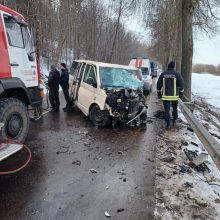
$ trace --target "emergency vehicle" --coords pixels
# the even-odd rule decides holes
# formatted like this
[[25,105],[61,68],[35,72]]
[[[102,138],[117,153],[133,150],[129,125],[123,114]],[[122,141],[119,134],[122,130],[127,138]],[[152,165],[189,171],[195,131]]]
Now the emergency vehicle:
[[[17,12],[0,4],[0,143],[4,140],[15,140],[19,142],[23,142],[28,134],[30,117],[28,111],[29,105],[35,112],[35,116],[39,118],[41,113],[42,93],[40,87],[40,75],[39,62],[36,51],[36,38],[34,29],[29,29],[23,16]],[[12,145],[8,145],[3,147],[0,146],[0,161],[18,151],[20,145]]]
[[150,73],[151,69],[150,67],[150,63],[149,59],[140,57],[136,57],[138,58],[132,58],[129,64],[129,66],[133,66],[140,69],[142,73],[142,80],[144,84],[143,85],[143,90],[144,94],[149,94],[151,90],[152,86],[152,77]]

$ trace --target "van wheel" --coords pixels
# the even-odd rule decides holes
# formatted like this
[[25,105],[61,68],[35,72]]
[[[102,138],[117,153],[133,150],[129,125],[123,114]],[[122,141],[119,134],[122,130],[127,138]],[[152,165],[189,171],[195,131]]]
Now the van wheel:
[[89,117],[92,122],[95,126],[102,127],[107,127],[111,122],[111,118],[108,111],[106,110],[100,110],[99,106],[95,105],[95,107],[94,105],[90,111],[89,116]]
[[16,140],[20,142],[24,142],[24,141],[27,136],[29,128],[29,118],[27,109],[23,102],[14,98],[8,98],[0,100],[0,123],[3,125],[0,132],[0,138],[5,139],[11,139]]

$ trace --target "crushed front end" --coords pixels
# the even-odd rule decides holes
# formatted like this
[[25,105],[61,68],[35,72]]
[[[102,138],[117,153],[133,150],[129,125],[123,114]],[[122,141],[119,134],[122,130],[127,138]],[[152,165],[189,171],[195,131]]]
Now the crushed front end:
[[143,94],[142,96],[142,91],[129,89],[112,89],[106,91],[107,96],[106,100],[106,104],[111,116],[113,116],[113,125],[118,123],[119,122],[129,125],[133,127],[137,127],[146,128],[147,120],[147,107],[145,104],[145,100]]

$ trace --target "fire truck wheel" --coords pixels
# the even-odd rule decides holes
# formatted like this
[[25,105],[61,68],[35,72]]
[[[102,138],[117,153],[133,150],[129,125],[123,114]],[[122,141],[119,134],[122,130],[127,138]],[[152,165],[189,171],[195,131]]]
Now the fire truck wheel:
[[89,117],[92,122],[95,126],[102,127],[107,127],[111,122],[111,118],[108,111],[106,110],[100,110],[99,106],[98,105],[94,105],[96,106],[93,106],[89,114]]
[[29,118],[27,108],[24,104],[24,103],[17,99],[13,98],[7,98],[5,99],[1,99],[0,102],[0,122],[3,125],[0,132],[0,138],[7,139],[12,139],[16,140],[20,142],[24,142],[24,141],[27,136],[29,128]]

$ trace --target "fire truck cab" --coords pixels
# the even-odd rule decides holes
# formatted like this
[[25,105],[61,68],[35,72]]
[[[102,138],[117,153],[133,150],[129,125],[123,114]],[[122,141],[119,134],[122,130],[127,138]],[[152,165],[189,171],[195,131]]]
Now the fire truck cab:
[[35,110],[35,114],[40,114],[42,100],[40,86],[40,75],[39,64],[36,52],[35,32],[32,30],[30,31],[24,18],[21,14],[0,4],[0,141],[6,139],[13,139],[23,143],[28,133],[30,118],[28,112],[28,107],[31,106]]

